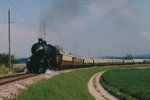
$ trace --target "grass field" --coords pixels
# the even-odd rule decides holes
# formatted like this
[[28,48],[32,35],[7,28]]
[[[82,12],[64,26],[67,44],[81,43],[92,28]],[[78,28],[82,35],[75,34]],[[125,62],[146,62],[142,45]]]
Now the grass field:
[[[136,99],[143,100],[150,100],[150,69],[122,69],[118,70],[108,71],[103,74],[101,80],[102,78],[101,82],[104,83],[104,87],[109,91],[114,94],[120,96],[121,99],[130,99],[132,100],[138,98]],[[120,92],[122,93],[119,93]]]
[[25,68],[26,66],[26,64],[15,64],[14,63],[13,68]]
[[112,67],[97,67],[90,69],[82,69],[66,73],[60,74],[49,79],[48,80],[44,79],[37,83],[32,85],[28,89],[23,91],[18,98],[18,100],[95,100],[94,97],[92,97],[88,91],[87,85],[90,78],[96,73],[103,70],[114,70],[122,68],[126,68],[143,67],[150,67],[149,65],[139,65],[137,66],[132,66]]
[[26,68],[26,64],[14,64],[13,67],[12,71],[13,73],[17,73],[24,72],[24,68]]

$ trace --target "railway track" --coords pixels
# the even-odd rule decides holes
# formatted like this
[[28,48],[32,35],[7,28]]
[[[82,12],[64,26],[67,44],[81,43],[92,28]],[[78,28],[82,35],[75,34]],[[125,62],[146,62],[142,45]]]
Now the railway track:
[[36,74],[24,73],[20,73],[18,74],[14,74],[10,75],[0,76],[0,85],[8,84],[9,83],[20,80],[31,77],[38,75]]

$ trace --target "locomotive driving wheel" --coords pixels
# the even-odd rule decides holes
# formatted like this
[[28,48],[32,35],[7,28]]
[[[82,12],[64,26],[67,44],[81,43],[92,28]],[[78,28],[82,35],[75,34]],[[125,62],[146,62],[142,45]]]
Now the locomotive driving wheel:
[[44,73],[46,70],[46,68],[42,68],[42,67],[38,69],[38,73]]
[[43,68],[39,68],[38,73],[43,73]]

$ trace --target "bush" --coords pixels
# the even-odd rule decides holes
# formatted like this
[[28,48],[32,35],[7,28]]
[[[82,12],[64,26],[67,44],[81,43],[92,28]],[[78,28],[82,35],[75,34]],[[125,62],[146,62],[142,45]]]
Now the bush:
[[[3,53],[1,54],[0,52],[0,65],[5,65],[7,68],[9,65],[9,61],[8,63],[9,59],[9,55],[5,53]],[[16,61],[16,60],[14,55],[11,55],[11,59],[12,65],[17,62]]]
[[125,60],[126,59],[133,59],[133,55],[131,54],[126,54]]

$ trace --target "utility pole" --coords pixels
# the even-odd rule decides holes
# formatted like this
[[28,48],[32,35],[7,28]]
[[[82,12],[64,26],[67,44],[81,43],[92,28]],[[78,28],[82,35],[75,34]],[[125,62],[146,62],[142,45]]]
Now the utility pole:
[[45,33],[46,35],[45,30],[45,26],[46,22],[44,20],[44,41],[45,39]]
[[9,46],[9,72],[11,68],[11,47],[10,34],[10,10],[8,10],[8,34]]

